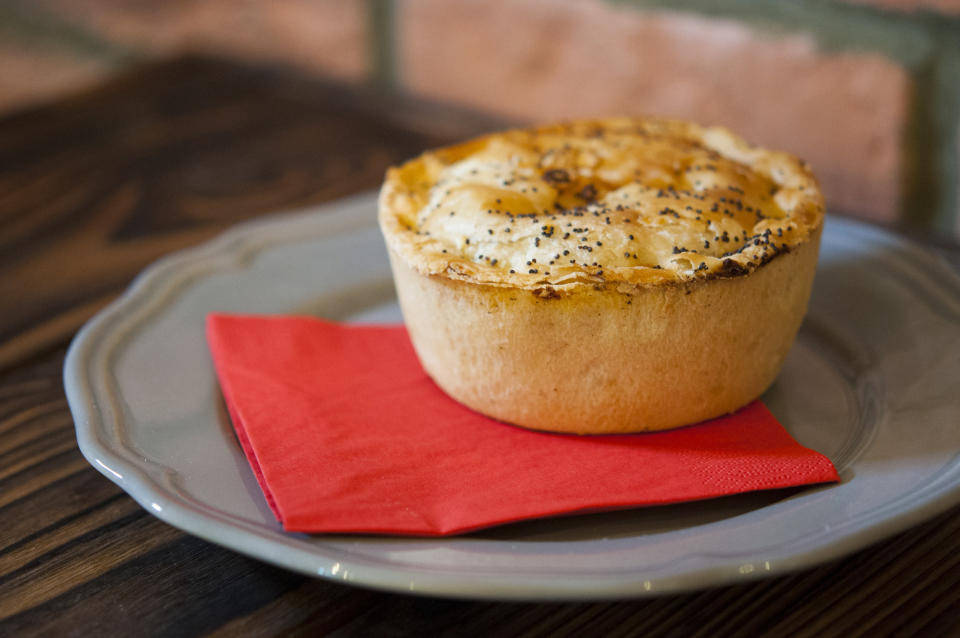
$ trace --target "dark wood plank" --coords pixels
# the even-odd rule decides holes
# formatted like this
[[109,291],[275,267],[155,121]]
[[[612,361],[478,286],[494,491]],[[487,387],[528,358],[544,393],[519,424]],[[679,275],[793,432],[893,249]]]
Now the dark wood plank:
[[205,59],[187,59],[145,69],[78,98],[0,120],[0,299],[11,300],[0,314],[0,369],[17,364],[52,343],[62,342],[148,263],[173,250],[196,243],[241,220],[262,214],[311,205],[378,186],[387,167],[427,147],[481,130],[486,124],[481,118],[446,118],[446,133],[430,135],[393,122],[369,95],[348,92],[267,69],[253,69]]
[[[784,578],[648,600],[573,604],[490,603],[422,598],[356,589],[290,574],[185,535],[152,517],[84,462],[73,469],[79,455],[75,450],[39,460],[27,491],[1,508],[0,558],[0,635],[51,635],[82,627],[84,632],[151,635],[479,635],[572,636],[592,635],[808,635],[876,636],[930,631],[947,636],[960,622],[960,552],[955,551],[960,532],[960,511],[951,511],[915,529],[835,563]],[[12,388],[58,408],[35,418],[53,420],[63,432],[71,429],[66,410],[58,384],[44,381],[63,359],[60,351],[1,379],[6,401],[18,396]]]

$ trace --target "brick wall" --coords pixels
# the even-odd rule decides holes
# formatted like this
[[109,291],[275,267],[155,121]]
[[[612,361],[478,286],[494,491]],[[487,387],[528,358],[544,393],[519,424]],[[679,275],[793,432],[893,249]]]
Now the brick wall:
[[756,143],[789,150],[811,162],[820,177],[831,209],[882,223],[923,228],[960,238],[960,0],[632,0],[276,0],[269,2],[222,0],[33,0],[0,0],[0,108],[21,106],[89,83],[145,58],[199,51],[285,65],[351,82],[375,83],[396,91],[488,113],[516,123],[615,113],[664,115],[727,125]]
[[[734,20],[655,10],[643,12],[603,2],[532,0],[524,2],[480,2],[472,0],[405,0],[398,15],[400,78],[407,89],[441,100],[462,103],[522,120],[547,120],[614,113],[663,115],[725,125],[758,143],[791,151],[811,162],[822,179],[826,194],[834,205],[885,221],[896,216],[901,200],[902,144],[911,89],[910,75],[902,66],[876,53],[859,51],[823,52],[809,33],[764,33]],[[469,23],[469,33],[463,34],[455,26]]]

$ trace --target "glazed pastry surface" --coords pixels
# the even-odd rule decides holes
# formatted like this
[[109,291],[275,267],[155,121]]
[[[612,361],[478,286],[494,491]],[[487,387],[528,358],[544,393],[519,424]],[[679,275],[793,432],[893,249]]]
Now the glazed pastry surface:
[[823,200],[815,179],[805,164],[789,155],[753,147],[724,129],[666,120],[619,118],[504,132],[428,153],[389,171],[381,196],[381,222],[391,238],[391,247],[417,271],[487,284],[562,290],[580,284],[615,283],[638,286],[742,275],[807,241],[823,222]]

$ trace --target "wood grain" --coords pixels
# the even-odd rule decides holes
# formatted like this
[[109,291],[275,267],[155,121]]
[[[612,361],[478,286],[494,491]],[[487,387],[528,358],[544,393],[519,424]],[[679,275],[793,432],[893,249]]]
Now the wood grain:
[[184,534],[151,516],[88,464],[78,452],[60,379],[66,343],[78,325],[121,290],[145,264],[166,252],[201,241],[229,225],[252,216],[319,202],[376,186],[386,166],[424,148],[490,127],[484,119],[322,85],[270,69],[247,69],[216,61],[189,59],[159,65],[67,101],[0,120],[0,468],[0,636],[98,635],[213,636],[502,636],[941,636],[960,635],[960,508],[949,511],[924,524],[839,561],[785,577],[686,594],[643,600],[574,604],[491,603],[412,597],[347,587],[286,572]]
[[446,117],[446,135],[421,132],[396,124],[355,94],[263,69],[252,69],[201,59],[188,59],[143,70],[73,100],[6,118],[0,125],[0,299],[6,300],[0,318],[0,369],[7,368],[68,337],[148,263],[169,252],[205,240],[231,224],[253,216],[319,203],[378,186],[387,167],[427,147],[484,129],[484,119]]

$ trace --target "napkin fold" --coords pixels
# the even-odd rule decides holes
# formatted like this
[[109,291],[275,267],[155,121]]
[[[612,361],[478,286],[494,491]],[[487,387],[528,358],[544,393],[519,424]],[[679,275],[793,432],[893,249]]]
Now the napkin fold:
[[492,420],[457,403],[442,392],[423,371],[402,326],[353,326],[310,318],[212,315],[208,318],[207,335],[221,387],[237,436],[271,509],[287,531],[441,535],[452,534],[530,518],[578,512],[691,501],[737,493],[839,480],[835,468],[825,456],[799,445],[759,401],[732,415],[668,432],[628,435],[579,436],[531,431]]

